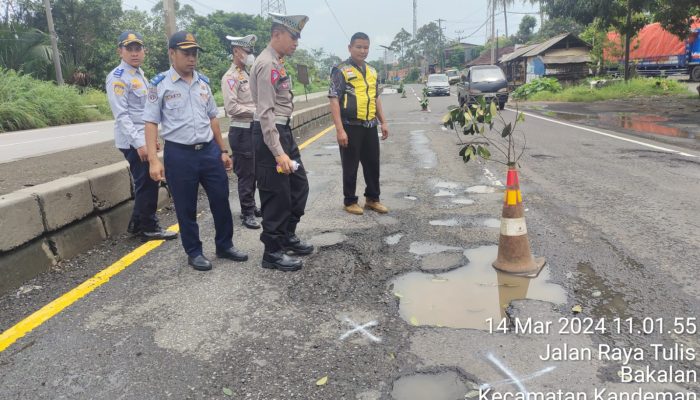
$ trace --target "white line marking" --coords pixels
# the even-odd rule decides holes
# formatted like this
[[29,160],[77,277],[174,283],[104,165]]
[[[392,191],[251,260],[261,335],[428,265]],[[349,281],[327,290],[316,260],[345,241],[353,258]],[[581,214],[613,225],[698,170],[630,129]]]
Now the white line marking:
[[72,137],[79,136],[89,135],[90,134],[97,133],[100,131],[90,131],[88,132],[80,133],[76,134],[68,135],[53,137],[38,139],[20,142],[5,144],[0,145],[0,147],[6,147],[24,144],[47,141]]
[[[528,381],[548,373],[553,371],[557,368],[554,366],[550,366],[541,370],[526,376],[520,378],[520,382]],[[504,380],[481,384],[480,389],[484,390],[490,387],[496,387],[502,385],[514,383],[513,379],[508,379]]]
[[371,321],[365,324],[360,326],[356,323],[347,317],[344,318],[346,322],[354,328],[340,336],[339,340],[343,340],[351,335],[356,332],[360,332],[371,340],[375,342],[381,342],[381,339],[375,336],[366,330],[366,328],[379,325],[377,321]]
[[[679,155],[694,158],[699,156],[691,154],[647,143],[631,139],[618,136],[593,129],[560,121],[530,113],[520,111],[525,115],[562,125],[579,129],[593,133],[636,144],[658,150],[660,150]],[[517,112],[509,107],[506,109],[513,112]]]

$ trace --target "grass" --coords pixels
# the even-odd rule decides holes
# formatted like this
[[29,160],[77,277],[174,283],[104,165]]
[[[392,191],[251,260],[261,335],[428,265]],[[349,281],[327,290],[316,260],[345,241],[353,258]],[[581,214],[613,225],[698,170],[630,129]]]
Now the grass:
[[663,79],[643,78],[631,79],[628,83],[621,82],[612,84],[608,86],[598,89],[591,89],[588,81],[584,84],[567,88],[560,92],[556,93],[545,91],[534,94],[527,99],[529,101],[548,101],[571,102],[587,102],[628,98],[635,97],[662,96],[686,96],[689,94],[687,89],[680,83],[676,81]]
[[111,117],[105,94],[99,90],[89,89],[82,95],[77,88],[69,85],[58,86],[51,82],[37,80],[27,75],[23,75],[10,70],[0,69],[0,132],[19,130],[107,119]]

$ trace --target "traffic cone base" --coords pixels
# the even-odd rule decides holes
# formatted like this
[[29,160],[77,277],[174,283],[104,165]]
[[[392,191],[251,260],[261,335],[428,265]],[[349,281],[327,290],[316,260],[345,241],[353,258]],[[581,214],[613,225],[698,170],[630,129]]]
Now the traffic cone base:
[[545,259],[540,257],[534,257],[531,252],[524,215],[524,208],[522,202],[522,196],[519,186],[518,171],[512,167],[508,170],[507,181],[507,187],[505,191],[497,260],[493,262],[492,266],[499,271],[521,276],[532,277],[538,276],[545,264]]

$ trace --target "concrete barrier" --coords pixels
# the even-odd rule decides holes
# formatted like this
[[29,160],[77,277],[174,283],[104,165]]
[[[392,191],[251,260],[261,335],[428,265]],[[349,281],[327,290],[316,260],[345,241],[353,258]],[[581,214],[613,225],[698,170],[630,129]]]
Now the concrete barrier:
[[[125,234],[133,206],[132,183],[127,162],[122,162],[95,169],[0,196],[0,295],[11,291],[41,273],[47,271],[57,263],[71,258],[91,248],[107,238]],[[330,113],[325,93],[309,95],[309,102],[295,102],[296,107],[305,107],[293,113],[291,125],[294,135],[298,137],[311,130],[330,123]],[[160,209],[171,202],[168,190],[160,187],[158,205]]]

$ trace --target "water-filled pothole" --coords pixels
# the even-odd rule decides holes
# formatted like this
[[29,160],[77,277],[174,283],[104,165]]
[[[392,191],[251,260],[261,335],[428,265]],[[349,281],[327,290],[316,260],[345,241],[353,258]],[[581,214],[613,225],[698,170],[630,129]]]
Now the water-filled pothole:
[[385,243],[389,245],[394,245],[398,244],[398,243],[403,236],[403,234],[399,233],[385,237],[384,239]]
[[464,198],[455,198],[450,201],[455,204],[466,205],[471,205],[475,203],[476,202],[472,199]]
[[475,249],[465,250],[464,255],[470,261],[466,266],[438,275],[419,272],[412,272],[399,277],[393,281],[395,294],[400,300],[399,312],[402,318],[413,325],[426,325],[458,328],[487,329],[487,318],[498,320],[505,316],[505,309],[513,299],[534,299],[546,301],[562,305],[566,300],[566,293],[561,286],[547,282],[549,275],[548,267],[536,278],[531,279],[498,272],[490,265],[497,257],[497,246],[484,246]]
[[469,187],[465,190],[466,193],[481,194],[495,193],[496,192],[496,188],[491,186],[479,185],[475,186]]
[[409,252],[420,256],[430,254],[440,253],[448,251],[460,251],[464,250],[460,247],[442,245],[437,243],[425,242],[412,242],[409,248]]
[[449,190],[441,189],[435,194],[433,195],[436,197],[452,197],[456,195],[455,193]]
[[463,378],[455,372],[451,371],[436,374],[420,373],[402,377],[394,382],[391,395],[393,399],[398,400],[459,400],[464,399],[466,393],[471,390]]

